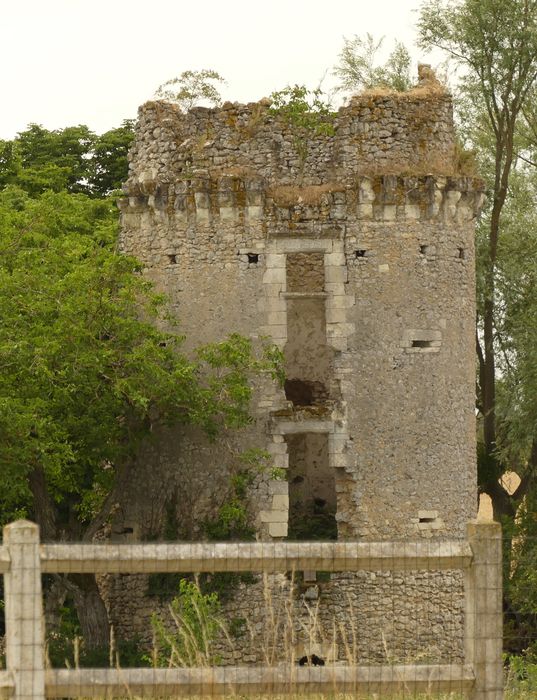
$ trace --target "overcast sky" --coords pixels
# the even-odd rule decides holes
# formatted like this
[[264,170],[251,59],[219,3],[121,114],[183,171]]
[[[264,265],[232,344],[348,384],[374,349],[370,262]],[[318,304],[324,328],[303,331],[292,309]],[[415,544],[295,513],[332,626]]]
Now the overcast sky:
[[[423,58],[414,47],[418,0],[205,0],[20,0],[0,0],[1,39],[0,44],[0,94],[2,98],[0,113],[0,138],[11,138],[31,121],[52,129],[83,123],[99,133],[120,124],[123,119],[135,117],[138,105],[151,98],[159,84],[187,69],[214,68],[227,79],[228,85],[222,91],[224,98],[244,102],[255,101],[288,84],[301,83],[315,86],[326,71],[336,62],[344,37],[369,32],[378,37],[385,35],[387,49],[396,38],[409,46],[416,60]],[[323,87],[330,87],[329,76]]]

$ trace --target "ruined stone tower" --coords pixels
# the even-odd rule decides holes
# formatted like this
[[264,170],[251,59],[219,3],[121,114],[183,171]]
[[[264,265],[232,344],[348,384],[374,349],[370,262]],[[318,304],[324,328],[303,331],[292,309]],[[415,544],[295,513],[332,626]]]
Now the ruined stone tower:
[[[463,537],[465,524],[476,512],[474,389],[474,223],[483,195],[480,181],[459,175],[450,98],[434,81],[427,82],[404,94],[371,93],[356,97],[334,117],[332,135],[293,127],[266,102],[244,105],[225,103],[221,109],[196,108],[185,114],[169,103],[151,102],[141,107],[122,211],[121,249],[142,259],[146,274],[169,298],[189,348],[238,332],[256,341],[267,337],[283,351],[287,381],[283,388],[267,376],[257,380],[251,427],[211,442],[192,427],[159,429],[143,450],[116,515],[112,536],[119,540],[159,536],[171,503],[179,537],[196,538],[229,486],[230,463],[241,449],[255,447],[270,451],[273,468],[257,474],[249,492],[249,510],[259,538],[273,538],[390,540]],[[384,659],[387,646],[400,658],[435,657],[454,660],[463,658],[462,579],[459,572],[433,572],[333,574],[320,593],[319,616],[331,630],[336,622],[351,639],[355,623],[360,629],[357,658]],[[126,581],[108,591],[113,618],[124,636],[147,632],[151,604],[142,604],[146,583],[137,579],[126,599]],[[259,615],[263,592],[257,583],[238,592],[227,608],[229,616]],[[243,660],[256,662],[256,642],[243,651]],[[308,614],[297,596],[297,615]],[[345,605],[354,600],[352,616]]]
[[[269,337],[284,353],[287,382],[284,390],[268,379],[258,385],[254,407],[255,422],[247,432],[227,438],[237,447],[253,446],[269,450],[274,466],[286,470],[287,479],[259,478],[251,494],[252,518],[261,537],[303,536],[304,523],[319,520],[340,537],[387,539],[460,536],[476,509],[474,408],[474,220],[482,198],[480,182],[457,174],[451,98],[434,85],[399,94],[372,94],[356,97],[335,116],[333,136],[293,128],[265,103],[226,104],[220,109],[195,108],[186,115],[170,103],[152,102],[141,107],[122,212],[122,249],[142,259],[148,276],[168,295],[190,345],[217,340],[233,330],[252,338]],[[147,451],[131,489],[123,520],[135,522],[154,517],[164,494],[180,489],[178,509],[196,526],[225,477],[227,454],[193,430],[164,431]]]

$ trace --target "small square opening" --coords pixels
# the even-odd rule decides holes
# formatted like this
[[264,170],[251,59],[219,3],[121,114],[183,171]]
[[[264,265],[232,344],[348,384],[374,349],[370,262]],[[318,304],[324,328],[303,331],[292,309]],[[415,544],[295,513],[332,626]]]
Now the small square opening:
[[177,255],[175,254],[169,254],[168,257],[169,264],[177,264]]
[[354,255],[356,259],[365,258],[367,253],[367,250],[363,249],[359,249],[354,252]]
[[258,264],[260,255],[256,253],[247,253],[247,256],[248,264]]

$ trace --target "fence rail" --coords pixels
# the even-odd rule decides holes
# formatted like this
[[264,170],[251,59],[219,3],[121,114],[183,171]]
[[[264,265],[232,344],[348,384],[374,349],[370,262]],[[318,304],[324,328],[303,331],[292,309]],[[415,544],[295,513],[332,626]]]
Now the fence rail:
[[[7,671],[0,672],[0,697],[13,697],[19,700],[42,700],[46,697],[115,697],[122,695],[152,697],[174,694],[185,696],[238,694],[243,695],[279,693],[379,693],[383,696],[399,692],[464,692],[474,700],[499,700],[503,697],[502,670],[501,531],[496,523],[471,522],[468,526],[468,541],[363,543],[349,542],[319,543],[259,543],[94,545],[40,544],[37,526],[27,521],[19,521],[4,528],[4,544],[0,549],[0,571],[5,577]],[[155,669],[45,669],[41,579],[43,573],[68,573],[241,572],[282,572],[296,570],[350,571],[366,570],[375,571],[442,570],[461,569],[465,571],[465,664],[443,664],[301,667],[292,666]]]
[[151,573],[167,571],[172,572],[282,572],[294,570],[320,570],[343,571],[376,570],[380,571],[465,569],[471,564],[472,550],[467,542],[448,541],[444,542],[392,543],[356,543],[352,542],[300,543],[240,543],[97,545],[79,545],[47,544],[40,546],[42,573]]
[[[344,571],[373,570],[386,571],[467,569],[472,561],[472,551],[468,543],[454,540],[441,542],[361,543],[348,542],[306,543],[240,543],[96,545],[92,544],[44,544],[40,546],[41,573],[102,573],[213,572],[280,572],[294,570],[321,570]],[[0,550],[0,573],[8,573],[10,566],[9,549],[4,545]]]
[[219,696],[294,693],[298,694],[369,693],[380,693],[385,694],[395,687],[408,693],[413,692],[444,692],[470,690],[475,682],[472,666],[430,665],[420,666],[417,673],[415,666],[395,665],[387,667],[378,666],[290,667],[230,667],[165,669],[85,670],[70,671],[64,670],[48,671],[46,678],[47,697],[69,697],[75,692],[84,697],[103,697],[104,691],[116,695],[124,694],[128,688],[130,695],[145,697],[149,692],[152,697],[172,694],[196,696],[202,694],[203,689],[210,688],[210,696]]

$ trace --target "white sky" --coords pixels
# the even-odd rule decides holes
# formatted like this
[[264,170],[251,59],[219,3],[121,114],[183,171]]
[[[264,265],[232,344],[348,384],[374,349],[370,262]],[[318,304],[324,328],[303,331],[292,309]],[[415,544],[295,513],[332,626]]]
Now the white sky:
[[[0,0],[1,39],[0,44],[0,138],[9,139],[33,121],[51,129],[84,123],[99,133],[118,125],[125,118],[135,118],[138,105],[151,98],[158,85],[187,69],[214,68],[227,79],[228,85],[222,90],[223,98],[244,102],[255,101],[289,84],[305,83],[312,88],[336,61],[345,36],[370,32],[376,37],[386,36],[386,50],[396,38],[406,44],[416,59],[421,58],[414,45],[418,0],[121,0]],[[331,87],[329,78],[322,87]]]

